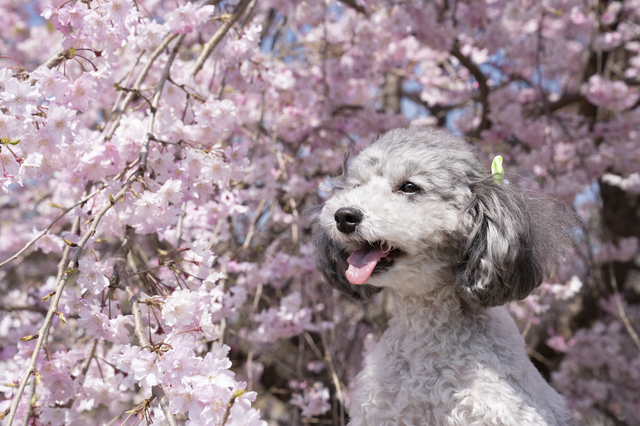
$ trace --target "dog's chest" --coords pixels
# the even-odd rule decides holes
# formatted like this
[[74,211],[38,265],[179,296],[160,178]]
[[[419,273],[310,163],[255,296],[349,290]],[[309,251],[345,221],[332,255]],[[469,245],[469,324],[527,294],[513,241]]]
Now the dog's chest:
[[351,426],[372,425],[452,425],[483,424],[477,413],[499,420],[496,424],[542,425],[547,424],[532,406],[531,398],[523,393],[518,383],[525,381],[529,362],[524,354],[523,342],[514,326],[515,336],[496,328],[490,315],[463,324],[447,321],[437,315],[417,320],[397,319],[391,321],[390,326],[365,362],[365,367],[355,381],[350,410]]

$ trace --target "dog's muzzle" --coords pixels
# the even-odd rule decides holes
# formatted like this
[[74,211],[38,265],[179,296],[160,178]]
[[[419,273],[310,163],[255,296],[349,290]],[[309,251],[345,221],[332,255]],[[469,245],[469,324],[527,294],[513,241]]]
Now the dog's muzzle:
[[354,232],[359,224],[362,222],[363,216],[362,212],[355,208],[351,207],[342,207],[335,212],[334,216],[338,230],[345,234],[350,234]]

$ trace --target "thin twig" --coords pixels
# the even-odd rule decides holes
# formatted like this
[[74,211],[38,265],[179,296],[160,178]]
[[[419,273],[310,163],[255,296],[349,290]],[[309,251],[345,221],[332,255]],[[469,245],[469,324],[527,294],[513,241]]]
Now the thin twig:
[[35,377],[31,379],[31,386],[28,399],[27,406],[24,417],[23,418],[23,426],[28,426],[29,422],[29,421],[33,415],[33,406],[32,402],[34,399],[36,387],[36,379]]
[[[114,268],[118,278],[122,284],[127,295],[131,308],[132,314],[134,321],[134,331],[141,347],[148,347],[152,344],[145,334],[145,328],[142,319],[142,315],[139,303],[139,295],[135,294],[132,289],[128,279],[128,275],[125,268],[125,261],[122,257],[117,259]],[[152,393],[157,399],[166,419],[171,426],[177,426],[177,423],[173,415],[170,413],[166,396],[163,389],[159,384],[152,387]],[[130,236],[127,236],[126,241],[122,246],[126,246],[131,243]]]
[[180,247],[180,241],[182,236],[183,222],[184,218],[186,214],[186,202],[182,202],[182,207],[183,213],[179,216],[176,233],[176,240],[175,247]]
[[0,311],[12,312],[19,311],[28,311],[37,312],[42,314],[46,314],[47,311],[48,310],[39,306],[23,305],[25,306],[6,306],[0,305]]
[[602,222],[602,226],[605,237],[605,241],[609,244],[605,244],[607,255],[608,270],[611,286],[614,292],[614,297],[618,313],[627,331],[631,337],[640,352],[640,339],[633,328],[629,319],[624,309],[613,265],[611,250],[611,241],[603,217]]
[[[174,38],[175,38],[179,35],[172,33],[167,35],[160,45],[154,50],[148,59],[144,67],[136,80],[132,89],[138,91],[140,90],[142,84],[146,78],[154,62]],[[135,96],[135,92],[129,92],[123,101],[122,105],[117,109],[118,113],[107,134],[104,140],[110,140],[118,127],[120,123],[120,118],[128,106]]]
[[203,50],[197,59],[191,73],[191,77],[195,77],[202,68],[206,60],[216,46],[217,46],[224,36],[240,17],[251,1],[252,0],[241,0],[236,7],[231,18],[225,21],[207,43],[204,45]]
[[227,405],[223,418],[221,425],[224,426],[228,420],[230,413],[230,411],[235,402],[237,398],[234,394],[231,399],[227,404]]
[[[70,59],[70,54],[69,50],[64,48],[60,48],[57,52],[52,55],[47,61],[39,66],[35,71],[45,67],[51,69],[59,65],[62,61],[66,59]],[[28,80],[30,84],[33,85],[36,83],[36,79],[32,77]]]
[[224,220],[220,218],[217,223],[213,233],[211,236],[206,248],[207,250],[211,250],[221,230],[222,224],[223,226]]
[[[138,65],[141,58],[146,51],[147,50],[141,50],[136,59],[134,63],[126,77],[121,81],[124,85],[128,84],[130,80],[137,65]],[[118,106],[125,92],[120,90],[112,108],[107,115],[104,120],[105,124],[109,121],[113,114],[118,111]]]
[[482,106],[481,121],[477,129],[475,129],[472,136],[478,137],[481,131],[489,128],[490,124],[488,116],[489,114],[489,105],[488,101],[489,91],[488,82],[486,77],[479,67],[468,58],[462,54],[457,44],[451,51],[451,55],[458,59],[463,66],[468,69],[475,78],[478,83],[478,85],[480,92],[480,98],[479,100]]
[[[325,331],[322,327],[319,327],[319,331],[324,351],[324,355],[322,358],[331,375],[336,391],[337,398],[339,402],[340,414],[340,426],[344,426],[345,424],[344,399],[339,378],[338,377],[329,349],[328,343],[326,338]],[[320,319],[318,314],[316,311],[314,314],[317,325],[320,324]],[[312,299],[314,306],[318,306],[316,300],[312,292]],[[321,355],[319,351],[313,350],[317,355]],[[310,337],[306,339],[312,341]],[[314,346],[318,347],[314,344],[312,347]]]
[[[35,367],[39,352],[47,335],[55,314],[60,297],[66,281],[61,279],[66,275],[64,267],[69,261],[71,247],[66,245],[63,251],[63,255],[58,267],[58,272],[56,282],[55,291],[50,303],[50,306],[45,317],[45,321],[38,333],[38,338],[27,369],[24,376],[12,401],[6,425],[11,426],[16,414],[22,395],[30,377],[35,371]],[[72,226],[71,232],[74,233],[79,229],[80,219],[78,216]]]
[[57,222],[60,219],[76,207],[85,203],[93,197],[105,187],[103,186],[96,190],[88,196],[83,198],[79,201],[70,207],[64,210],[51,224],[32,239],[26,245],[10,258],[0,263],[0,268],[19,257],[22,254],[38,240],[49,231],[50,231]]
[[254,232],[256,224],[258,220],[261,215],[262,210],[266,201],[263,197],[260,202],[251,221],[250,226],[242,246],[241,249],[246,249],[249,245]]
[[[92,360],[93,360],[95,353],[99,340],[98,338],[92,340],[92,342],[88,353],[83,362],[81,366],[81,373],[77,380],[78,387],[81,388],[86,378],[86,375],[90,366]],[[71,408],[76,398],[72,398],[65,404],[65,408]]]

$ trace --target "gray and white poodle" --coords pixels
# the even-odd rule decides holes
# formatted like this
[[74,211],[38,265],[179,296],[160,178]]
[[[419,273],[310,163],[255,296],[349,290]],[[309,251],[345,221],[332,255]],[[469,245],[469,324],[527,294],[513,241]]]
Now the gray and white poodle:
[[355,379],[349,413],[351,426],[418,425],[496,425],[513,426],[574,424],[563,398],[547,384],[526,355],[525,343],[509,313],[499,305],[526,297],[552,270],[556,261],[562,257],[572,220],[559,203],[543,198],[535,199],[524,195],[513,183],[501,182],[488,173],[466,142],[446,132],[424,127],[391,130],[359,154],[342,176],[342,187],[325,203],[313,228],[314,242],[318,250],[317,266],[329,284],[360,301],[388,287],[395,294],[396,309],[387,329],[365,362],[364,370]]

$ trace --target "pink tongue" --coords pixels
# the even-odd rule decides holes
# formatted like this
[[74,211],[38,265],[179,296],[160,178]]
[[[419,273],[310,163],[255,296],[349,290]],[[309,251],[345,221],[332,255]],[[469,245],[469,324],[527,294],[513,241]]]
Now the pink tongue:
[[378,247],[367,246],[352,253],[347,260],[350,265],[346,272],[346,276],[350,283],[358,285],[364,284],[369,278],[378,261],[382,258],[387,256],[389,252],[385,253]]

